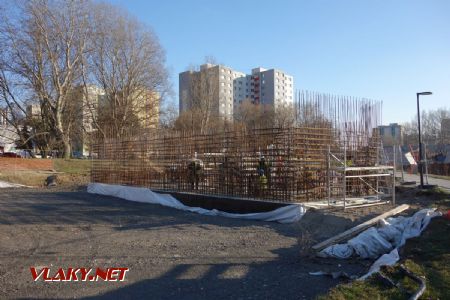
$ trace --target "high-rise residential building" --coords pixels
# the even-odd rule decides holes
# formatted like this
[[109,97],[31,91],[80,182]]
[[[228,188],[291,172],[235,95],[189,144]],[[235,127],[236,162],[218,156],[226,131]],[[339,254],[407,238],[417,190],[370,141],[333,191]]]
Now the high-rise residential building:
[[64,115],[64,119],[68,122],[72,123],[71,137],[72,147],[72,152],[76,155],[89,155],[89,146],[91,135],[95,129],[94,122],[98,115],[98,107],[104,97],[104,92],[100,87],[93,85],[89,85],[87,86],[78,86],[73,88],[68,95],[68,106],[66,114]]
[[233,118],[233,114],[242,103],[247,100],[255,104],[259,104],[272,107],[276,110],[280,105],[293,105],[294,97],[293,91],[294,87],[293,77],[279,70],[273,69],[268,70],[261,68],[255,68],[250,75],[237,71],[222,65],[205,64],[201,66],[199,71],[187,71],[179,74],[179,107],[180,113],[192,109],[206,101],[210,101],[213,115],[223,117],[230,120]]
[[293,104],[294,99],[293,88],[294,84],[293,81],[293,77],[277,69],[272,69],[268,70],[261,68],[252,69],[252,73],[250,77],[250,84],[251,90],[250,99],[256,104],[262,104],[267,106],[271,106],[276,110],[278,106]]
[[1,108],[0,106],[0,125],[8,125],[8,119],[9,109],[7,108]]
[[378,126],[380,136],[384,146],[403,145],[403,127],[400,125],[396,123],[392,123],[388,125],[382,125]]
[[153,128],[157,128],[159,123],[159,113],[160,95],[158,92],[154,92],[149,90],[142,90],[134,97],[136,102],[136,103],[133,107],[138,118],[141,127],[146,129]]
[[39,104],[29,104],[26,108],[26,114],[27,118],[31,119],[36,118],[41,118],[41,108]]

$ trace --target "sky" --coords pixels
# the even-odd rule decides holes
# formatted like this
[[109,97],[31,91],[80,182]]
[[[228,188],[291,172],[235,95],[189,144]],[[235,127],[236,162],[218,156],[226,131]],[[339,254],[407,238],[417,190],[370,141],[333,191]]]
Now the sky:
[[178,74],[192,65],[201,65],[207,56],[212,56],[219,63],[249,74],[252,68],[259,67],[280,69],[294,77],[295,89],[366,98],[383,101],[383,124],[409,122],[417,113],[416,92],[431,91],[434,95],[421,97],[420,104],[423,110],[450,108],[450,1],[446,0],[309,0],[221,0],[141,0],[109,0],[108,2],[121,6],[155,31],[166,54],[167,63],[174,92],[173,101],[178,104]]

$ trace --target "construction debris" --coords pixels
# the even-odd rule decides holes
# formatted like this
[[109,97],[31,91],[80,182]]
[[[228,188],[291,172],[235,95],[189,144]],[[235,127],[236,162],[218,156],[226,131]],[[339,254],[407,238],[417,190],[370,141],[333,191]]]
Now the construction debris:
[[362,258],[378,258],[372,265],[367,273],[358,279],[364,280],[374,273],[379,271],[380,267],[386,265],[394,265],[399,259],[398,249],[404,245],[407,239],[420,236],[421,232],[426,228],[433,217],[443,215],[433,209],[422,209],[410,217],[402,217],[383,219],[379,220],[380,228],[369,228],[344,244],[340,244],[332,245],[322,250],[318,255],[321,257],[349,258],[354,256],[358,256]]
[[318,251],[327,247],[332,244],[335,244],[339,242],[350,238],[355,235],[372,226],[378,223],[379,221],[400,213],[408,209],[410,205],[404,204],[395,208],[376,217],[369,220],[350,229],[328,239],[313,246],[312,245],[312,249]]

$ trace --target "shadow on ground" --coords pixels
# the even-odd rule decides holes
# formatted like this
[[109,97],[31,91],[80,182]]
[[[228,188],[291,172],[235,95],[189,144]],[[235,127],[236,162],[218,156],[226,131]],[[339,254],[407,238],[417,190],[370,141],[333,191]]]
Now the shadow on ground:
[[[326,277],[308,275],[312,271],[345,271],[351,274],[363,272],[369,262],[324,260],[315,259],[309,255],[309,249],[312,244],[354,226],[355,222],[348,217],[314,211],[308,212],[301,221],[295,224],[282,224],[204,216],[155,205],[131,202],[111,197],[92,195],[82,191],[75,192],[16,189],[7,189],[0,197],[0,225],[14,225],[36,225],[37,229],[40,225],[60,226],[73,225],[82,228],[105,226],[116,232],[123,232],[131,235],[148,231],[169,228],[188,234],[192,225],[203,230],[243,230],[240,236],[246,239],[246,228],[256,229],[260,232],[274,232],[282,239],[297,240],[289,246],[276,245],[277,241],[270,240],[270,235],[258,237],[248,235],[248,239],[258,238],[258,242],[234,246],[241,249],[223,249],[233,253],[246,253],[243,258],[230,255],[211,255],[203,261],[202,251],[207,251],[208,244],[202,244],[197,252],[186,253],[184,257],[172,259],[163,273],[150,276],[152,263],[145,263],[139,277],[122,283],[87,283],[80,288],[80,282],[70,283],[65,287],[59,286],[58,296],[77,297],[88,299],[137,299],[141,298],[162,299],[310,299],[324,292],[341,281]],[[259,251],[259,247],[266,247],[271,255],[262,258],[255,254]],[[109,232],[97,234],[88,238],[100,243]],[[63,243],[81,243],[86,237],[74,238]],[[40,294],[37,288],[32,296],[47,297],[53,294]],[[49,247],[62,244],[57,239],[48,243]],[[165,253],[148,253],[154,258]],[[220,243],[220,240],[214,240],[210,243]],[[358,222],[371,217],[370,214]],[[195,240],[189,243],[195,244]]]

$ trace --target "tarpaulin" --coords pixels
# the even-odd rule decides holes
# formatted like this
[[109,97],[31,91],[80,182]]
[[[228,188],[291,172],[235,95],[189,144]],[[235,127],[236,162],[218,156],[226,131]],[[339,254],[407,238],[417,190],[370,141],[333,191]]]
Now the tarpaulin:
[[404,245],[407,239],[419,236],[429,223],[432,217],[442,215],[434,209],[422,209],[410,217],[404,217],[400,216],[395,218],[389,218],[385,220],[380,220],[378,228],[371,227],[358,235],[344,244],[339,244],[330,246],[319,252],[319,256],[324,257],[347,258],[354,256],[358,256],[364,258],[379,258],[372,266],[367,274],[360,278],[362,279],[366,278],[371,274],[379,270],[380,266],[385,265],[393,265],[399,260],[398,252],[398,248]]
[[293,204],[284,206],[269,212],[250,213],[242,214],[225,212],[214,209],[210,210],[199,207],[191,207],[185,205],[169,194],[162,194],[156,193],[147,188],[116,185],[97,183],[89,183],[87,190],[90,193],[111,196],[121,198],[126,200],[146,203],[157,204],[182,210],[210,216],[220,216],[230,218],[234,218],[254,220],[271,221],[282,223],[291,223],[299,221],[302,216],[306,213],[306,209],[301,204]]

